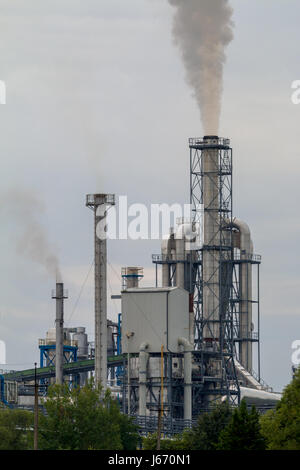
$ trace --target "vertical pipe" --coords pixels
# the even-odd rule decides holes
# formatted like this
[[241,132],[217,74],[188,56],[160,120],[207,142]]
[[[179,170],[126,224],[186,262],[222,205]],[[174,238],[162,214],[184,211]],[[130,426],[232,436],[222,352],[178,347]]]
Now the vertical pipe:
[[247,224],[239,219],[235,218],[233,221],[232,225],[239,230],[239,237],[235,242],[235,246],[240,249],[239,282],[240,299],[239,308],[239,334],[241,340],[239,344],[239,360],[242,366],[251,373],[252,369],[252,302],[253,298],[252,291],[252,269],[251,258],[253,254],[253,243],[252,243],[250,230]]
[[165,346],[161,345],[161,417],[163,417],[164,413],[164,347]]
[[147,379],[147,364],[149,356],[149,353],[146,352],[149,346],[147,342],[141,344],[140,348],[139,357],[139,416],[146,416],[146,393],[147,389],[146,385]]
[[260,354],[260,268],[258,263],[257,283],[258,287],[257,288],[257,292],[258,312],[258,372],[259,382],[261,379],[261,373]]
[[64,313],[64,287],[63,283],[56,283],[56,293],[54,298],[56,299],[56,351],[55,355],[56,375],[56,384],[63,384],[63,335]]
[[162,287],[169,287],[170,285],[170,272],[169,265],[167,262],[162,265]]
[[38,390],[37,371],[37,363],[35,363],[35,382],[34,387],[35,391],[34,400],[34,450],[38,450]]
[[131,392],[130,387],[130,354],[128,351],[127,364],[127,372],[128,378],[127,376],[128,393],[128,398],[127,396],[128,402],[128,415],[130,416],[131,411],[130,408],[130,396]]
[[167,364],[167,390],[168,396],[169,416],[173,424],[173,406],[172,387],[172,375],[173,377],[172,368],[172,353],[168,352],[166,356]]
[[126,414],[126,382],[125,378],[126,362],[125,354],[123,357],[123,369],[124,377],[123,375],[122,385],[123,397],[122,401],[123,409],[123,414]]
[[181,234],[179,230],[176,235],[182,238],[176,238],[176,261],[177,259],[176,268],[176,286],[181,288],[184,289],[185,287],[185,266],[184,262],[185,256],[185,244],[184,235],[182,231],[181,229]]
[[192,419],[192,353],[193,347],[186,338],[178,338],[178,344],[184,346],[184,419],[191,421]]
[[189,340],[192,345],[194,345],[194,328],[195,324],[194,313],[194,298],[193,293],[190,293],[189,296]]

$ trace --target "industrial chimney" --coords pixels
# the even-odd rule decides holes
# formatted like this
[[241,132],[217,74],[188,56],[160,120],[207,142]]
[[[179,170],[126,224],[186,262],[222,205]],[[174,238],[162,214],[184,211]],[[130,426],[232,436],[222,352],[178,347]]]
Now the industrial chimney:
[[122,286],[123,290],[133,288],[138,288],[140,279],[143,278],[143,268],[141,267],[123,267],[122,270],[122,276],[123,284]]
[[64,332],[63,328],[64,322],[64,299],[68,298],[67,294],[64,290],[64,284],[59,282],[60,283],[56,283],[56,290],[52,292],[52,298],[56,299],[56,321],[55,319],[56,327],[56,354],[55,358],[56,374],[56,384],[63,384],[63,358]]
[[86,206],[93,210],[94,214],[94,250],[95,272],[95,380],[96,384],[101,383],[104,391],[106,390],[107,382],[107,242],[105,234],[106,230],[106,219],[107,209],[111,206],[115,204],[115,196],[111,194],[95,194],[86,196]]
[[219,309],[220,305],[220,294],[219,290],[220,278],[220,237],[221,233],[219,183],[219,153],[218,148],[220,139],[216,136],[205,136],[203,140],[203,199],[204,221],[203,260],[203,306],[204,320],[206,323],[203,333],[203,339],[208,347],[211,343],[219,341],[220,333],[219,329],[220,313]]

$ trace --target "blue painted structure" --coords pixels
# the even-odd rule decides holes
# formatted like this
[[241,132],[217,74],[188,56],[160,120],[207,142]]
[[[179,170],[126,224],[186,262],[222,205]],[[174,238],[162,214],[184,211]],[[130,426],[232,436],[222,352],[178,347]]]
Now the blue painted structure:
[[6,406],[10,406],[9,404],[6,400],[5,395],[5,380],[3,375],[0,375],[0,401],[6,405]]
[[[46,345],[39,345],[40,353],[40,368],[48,367],[51,366],[55,366],[55,354],[52,352],[56,350],[56,344]],[[77,346],[64,345],[63,348],[64,363],[68,363],[77,362],[77,350],[78,350]],[[69,381],[69,387],[76,386],[77,382],[76,377]],[[44,378],[40,380],[40,385],[45,385],[46,382]],[[53,354],[51,356],[50,351]],[[46,388],[45,391],[46,394]]]
[[[52,358],[51,356],[50,358],[49,352],[57,349],[55,344],[51,345],[39,345],[40,353],[40,366],[41,368],[53,365],[54,367],[55,363],[55,353]],[[77,360],[77,346],[74,346],[64,345],[63,350],[64,359],[64,363],[76,362]]]

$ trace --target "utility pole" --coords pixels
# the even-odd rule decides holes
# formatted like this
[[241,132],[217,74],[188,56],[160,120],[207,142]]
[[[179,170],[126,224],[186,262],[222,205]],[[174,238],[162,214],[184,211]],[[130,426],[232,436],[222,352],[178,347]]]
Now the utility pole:
[[161,423],[162,419],[161,410],[161,389],[159,392],[159,399],[158,416],[158,420],[157,437],[157,445],[156,450],[160,450],[161,432]]
[[38,450],[38,391],[37,372],[37,363],[35,363],[35,382],[34,387],[35,393],[34,398],[35,396],[34,403],[34,450]]

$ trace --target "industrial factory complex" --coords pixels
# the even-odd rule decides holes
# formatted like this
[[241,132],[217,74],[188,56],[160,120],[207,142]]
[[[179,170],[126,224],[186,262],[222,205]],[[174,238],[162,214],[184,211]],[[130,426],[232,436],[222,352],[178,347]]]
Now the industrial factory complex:
[[[5,372],[0,377],[0,400],[8,406],[32,408],[34,399],[32,385],[35,377],[38,381],[40,406],[46,398],[49,384],[68,382],[70,387],[83,386],[91,376],[106,389],[110,388],[122,411],[134,417],[144,433],[156,429],[159,418],[166,433],[171,434],[191,425],[202,412],[212,409],[216,403],[227,401],[235,408],[244,397],[249,405],[255,404],[261,411],[274,407],[280,398],[262,379],[260,364],[260,302],[259,273],[261,257],[255,253],[250,229],[245,221],[234,217],[232,198],[232,151],[230,140],[216,136],[189,139],[190,173],[186,175],[190,190],[191,213],[189,218],[177,219],[176,224],[162,240],[160,253],[151,255],[157,279],[161,277],[161,284],[142,288],[139,283],[143,275],[143,267],[129,266],[122,269],[123,284],[115,298],[121,299],[121,310],[115,323],[107,317],[107,239],[98,235],[97,228],[99,223],[105,226],[108,211],[115,203],[115,194],[94,194],[86,196],[86,205],[91,211],[94,218],[95,282],[95,337],[93,342],[87,337],[85,326],[74,328],[64,328],[64,303],[67,293],[62,282],[58,282],[52,296],[56,304],[56,327],[48,331],[43,339],[39,339],[40,363],[36,369]],[[157,275],[159,268],[162,276]]]

